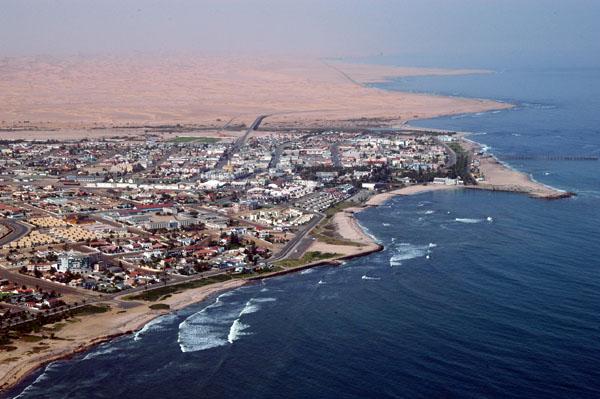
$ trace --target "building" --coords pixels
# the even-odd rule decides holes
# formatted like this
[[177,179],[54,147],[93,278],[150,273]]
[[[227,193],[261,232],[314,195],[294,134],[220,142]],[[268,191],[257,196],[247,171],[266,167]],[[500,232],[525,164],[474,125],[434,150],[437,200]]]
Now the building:
[[68,271],[75,274],[80,273],[92,272],[91,257],[88,255],[80,252],[72,251],[68,251],[60,254],[58,258],[58,263],[57,267],[59,272],[63,272],[64,273]]

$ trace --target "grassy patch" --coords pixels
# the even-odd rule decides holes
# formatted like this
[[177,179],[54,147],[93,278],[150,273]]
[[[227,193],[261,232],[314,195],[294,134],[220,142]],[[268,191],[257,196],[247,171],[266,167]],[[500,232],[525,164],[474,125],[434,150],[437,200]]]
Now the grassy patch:
[[66,323],[60,322],[61,323],[56,323],[52,325],[44,327],[44,331],[53,332],[57,332],[59,331],[66,326]]
[[279,261],[278,260],[277,265],[288,268],[292,267],[296,267],[308,264],[314,262],[334,258],[342,255],[335,253],[325,253],[318,251],[311,251],[304,254],[302,258],[298,259],[290,259]]
[[73,316],[81,316],[90,315],[108,312],[110,310],[110,306],[106,305],[86,305],[73,311]]
[[149,308],[153,310],[168,310],[170,309],[170,305],[161,303],[156,303],[158,304],[153,304],[149,305]]
[[273,268],[271,269],[262,269],[256,272],[258,275],[263,274],[275,272],[283,270],[283,267],[279,266],[273,266]]
[[335,215],[336,213],[348,208],[356,206],[356,204],[351,202],[347,202],[343,201],[345,202],[340,202],[329,208],[325,210],[326,219],[325,220],[329,219]]
[[233,277],[223,274],[192,281],[176,285],[168,286],[163,286],[155,288],[150,288],[147,290],[140,293],[129,295],[122,298],[126,300],[132,300],[157,301],[165,296],[186,290],[200,287],[211,284],[229,280]]
[[356,204],[349,202],[341,202],[329,208],[325,212],[326,217],[320,224],[315,227],[311,233],[311,235],[320,241],[330,245],[361,246],[361,244],[353,241],[342,238],[337,232],[335,227],[332,223],[332,219],[335,214],[344,210],[350,207],[356,206]]
[[43,340],[44,338],[35,335],[23,334],[19,339],[25,342],[38,342]]
[[16,350],[17,348],[16,346],[8,345],[1,345],[0,347],[0,351],[4,351],[8,352]]
[[209,137],[204,137],[184,136],[178,136],[167,141],[169,142],[182,144],[183,143],[192,143],[190,142],[198,143],[202,143],[211,144],[220,141],[220,139],[219,138]]

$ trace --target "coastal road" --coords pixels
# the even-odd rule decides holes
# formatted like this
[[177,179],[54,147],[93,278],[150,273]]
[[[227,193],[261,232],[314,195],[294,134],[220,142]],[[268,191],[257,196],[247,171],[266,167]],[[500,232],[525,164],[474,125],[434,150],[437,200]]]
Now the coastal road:
[[437,139],[434,139],[437,144],[442,146],[448,153],[448,161],[446,165],[445,166],[446,168],[450,168],[454,166],[456,164],[457,158],[455,151],[444,142],[441,141],[436,138]]
[[55,291],[64,294],[93,297],[97,295],[95,292],[68,286],[61,284],[52,282],[34,277],[35,276],[26,275],[8,270],[3,267],[0,267],[0,278],[9,280],[11,282],[20,285],[25,285],[28,287],[34,287],[38,286],[47,291]]
[[237,139],[229,150],[225,152],[216,164],[214,169],[219,170],[223,169],[231,159],[243,146],[246,142],[251,132],[257,130],[264,118],[265,118],[269,115],[259,115],[255,120],[241,137]]
[[[309,247],[312,242],[311,238],[307,237],[307,234],[325,218],[325,215],[321,213],[315,213],[315,215],[302,230],[301,230],[282,248],[280,252],[269,260],[270,263],[288,258],[294,255],[302,254]],[[303,252],[299,252],[302,248]]]
[[10,231],[10,232],[0,239],[0,246],[6,245],[13,241],[17,240],[29,233],[30,228],[26,225],[17,221],[6,219],[2,219],[0,223],[6,226]]

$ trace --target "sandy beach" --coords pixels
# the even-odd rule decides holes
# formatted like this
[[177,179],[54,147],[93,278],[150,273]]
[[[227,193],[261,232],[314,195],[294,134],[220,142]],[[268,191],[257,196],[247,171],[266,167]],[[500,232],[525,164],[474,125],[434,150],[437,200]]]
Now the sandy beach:
[[470,189],[477,189],[523,193],[535,198],[548,199],[555,199],[569,197],[574,194],[567,192],[540,183],[532,179],[529,175],[511,168],[499,161],[496,157],[491,154],[484,153],[480,155],[482,148],[480,144],[467,138],[463,134],[460,141],[463,148],[470,152],[472,159],[479,163],[479,168],[486,180],[480,182],[475,186],[466,186]]
[[[111,306],[111,311],[87,316],[77,316],[74,321],[56,323],[54,327],[59,324],[63,327],[54,332],[55,339],[48,338],[31,342],[15,342],[16,349],[12,351],[4,351],[0,353],[0,392],[16,384],[28,375],[38,369],[43,365],[51,362],[86,350],[93,346],[121,335],[137,331],[154,318],[201,301],[219,292],[233,289],[245,284],[247,280],[235,279],[177,293],[159,303],[170,304],[170,310],[153,310],[148,307],[149,303],[138,302],[136,307],[120,307],[119,300],[106,302]],[[131,301],[127,301],[127,305],[131,305]]]
[[344,259],[370,253],[381,249],[380,244],[371,236],[365,232],[356,219],[355,214],[362,211],[367,208],[381,205],[393,197],[402,195],[407,196],[433,191],[450,190],[461,189],[457,186],[451,186],[427,184],[420,184],[373,195],[363,206],[352,207],[344,209],[333,216],[331,222],[335,227],[335,232],[343,240],[350,241],[356,245],[348,245],[332,244],[318,240],[318,239],[309,247],[309,251],[316,251],[341,254],[342,255],[332,260],[336,260]]

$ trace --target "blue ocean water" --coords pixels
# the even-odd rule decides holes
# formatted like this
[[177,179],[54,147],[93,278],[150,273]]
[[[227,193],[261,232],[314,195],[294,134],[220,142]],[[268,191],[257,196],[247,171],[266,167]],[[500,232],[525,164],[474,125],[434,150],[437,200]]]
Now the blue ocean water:
[[[556,201],[536,200],[517,194],[471,191],[430,193],[393,199],[381,207],[368,209],[357,218],[385,247],[385,251],[354,260],[339,267],[323,267],[246,286],[157,320],[134,336],[123,337],[70,360],[52,363],[9,394],[23,398],[179,398],[183,397],[304,398],[505,398],[600,398],[600,162],[534,160],[510,163],[542,182],[579,193],[575,198]],[[491,147],[495,154],[600,154],[600,69],[506,70],[492,75],[404,79],[384,84],[384,88],[501,99],[518,105],[513,110],[418,121],[416,125],[476,132],[473,138]]]

